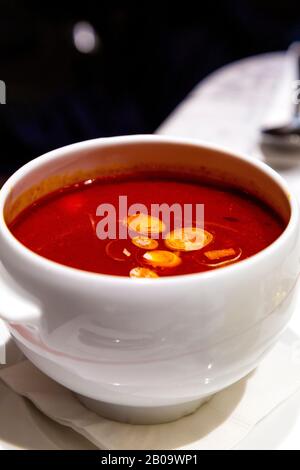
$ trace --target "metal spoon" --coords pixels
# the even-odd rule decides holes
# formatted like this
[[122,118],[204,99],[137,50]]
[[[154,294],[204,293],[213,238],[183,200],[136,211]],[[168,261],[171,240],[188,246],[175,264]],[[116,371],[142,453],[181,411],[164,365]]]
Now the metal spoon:
[[[300,100],[295,100],[294,108],[292,116],[290,122],[280,127],[272,128],[265,128],[261,130],[261,134],[263,142],[269,144],[281,146],[295,146],[300,147]],[[297,74],[296,79],[299,80],[300,85],[300,43],[294,43],[289,47],[289,52],[292,56],[296,66]]]

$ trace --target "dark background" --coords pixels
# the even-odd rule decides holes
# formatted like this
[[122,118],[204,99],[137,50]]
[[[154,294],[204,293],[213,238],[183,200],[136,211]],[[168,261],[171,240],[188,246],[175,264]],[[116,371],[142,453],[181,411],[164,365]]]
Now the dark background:
[[[254,54],[288,48],[289,43],[300,39],[300,2],[289,0],[278,2],[274,0],[238,0],[170,3],[140,2],[138,4],[94,1],[72,2],[0,0],[0,79],[7,83],[7,104],[0,106],[0,175],[9,174],[23,163],[51,149],[81,140],[110,135],[153,132],[175,107],[198,82],[215,69],[234,60]],[[92,54],[83,54],[75,48],[72,33],[74,25],[84,19],[94,27],[99,39],[99,47]]]

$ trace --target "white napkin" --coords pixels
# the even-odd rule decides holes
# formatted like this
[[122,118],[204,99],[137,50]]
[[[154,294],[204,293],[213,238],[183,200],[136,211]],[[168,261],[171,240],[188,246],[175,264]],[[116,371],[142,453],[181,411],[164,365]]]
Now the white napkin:
[[61,424],[69,427],[79,433],[101,449],[112,450],[137,450],[182,449],[189,450],[232,449],[250,432],[253,427],[271,412],[300,389],[300,361],[298,337],[287,331],[271,352],[266,357],[257,370],[244,379],[216,395],[195,413],[172,423],[157,425],[128,425],[107,420],[89,411],[80,403],[72,392],[47,377],[27,361],[0,370],[0,378],[17,393],[27,398],[47,416]]

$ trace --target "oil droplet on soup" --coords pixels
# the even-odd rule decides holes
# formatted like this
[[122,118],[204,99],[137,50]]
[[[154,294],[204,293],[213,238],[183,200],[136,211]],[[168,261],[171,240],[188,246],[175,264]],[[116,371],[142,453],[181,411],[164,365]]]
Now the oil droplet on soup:
[[[261,201],[244,192],[223,187],[218,184],[210,185],[179,175],[137,173],[131,175],[91,180],[61,189],[37,201],[22,212],[9,226],[14,236],[29,249],[50,260],[82,270],[98,273],[135,278],[155,278],[202,272],[222,268],[256,254],[274,242],[284,230],[286,225],[272,209]],[[116,213],[117,222],[123,228],[132,232],[132,237],[123,240],[117,231],[115,239],[98,239],[96,227],[100,219],[97,215],[97,207],[103,203],[118,207],[120,195],[127,195],[128,207],[134,204],[143,204],[147,209],[147,214],[137,213],[124,218],[124,214]],[[160,218],[150,216],[152,204],[160,205],[165,204],[170,207],[174,204],[179,204],[183,209],[185,204],[204,204],[204,228],[192,225],[178,229]]]
[[203,248],[207,245],[213,241],[213,235],[207,231],[197,227],[183,227],[185,228],[180,228],[173,231],[167,236],[165,243],[167,247],[173,250],[186,251],[195,251],[199,250]]
[[125,261],[131,256],[131,252],[127,249],[128,244],[122,240],[114,240],[112,241],[107,243],[105,250],[107,256],[116,261],[121,261],[121,262]]
[[131,231],[147,235],[151,235],[158,234],[164,231],[165,227],[164,223],[159,219],[155,217],[140,213],[128,216],[125,222]]
[[158,241],[144,236],[137,236],[132,239],[132,243],[139,248],[147,250],[155,250],[158,246],[159,245]]
[[143,259],[154,268],[173,268],[181,264],[182,261],[180,257],[175,253],[163,250],[155,250],[153,251],[147,252],[143,255]]
[[157,278],[159,277],[157,273],[154,271],[147,268],[141,267],[136,267],[132,269],[131,268],[129,275],[132,278]]

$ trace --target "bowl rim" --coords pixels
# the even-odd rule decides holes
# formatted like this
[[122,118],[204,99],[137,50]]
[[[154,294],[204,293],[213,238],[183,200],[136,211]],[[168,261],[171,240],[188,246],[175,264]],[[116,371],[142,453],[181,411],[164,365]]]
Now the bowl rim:
[[[127,287],[138,285],[158,286],[202,280],[207,280],[230,274],[230,272],[241,273],[258,263],[263,262],[266,257],[271,257],[278,250],[283,247],[290,236],[297,229],[299,218],[299,208],[297,200],[285,181],[277,172],[260,160],[251,158],[246,155],[216,144],[196,139],[146,134],[138,134],[138,135],[107,137],[88,140],[58,148],[36,158],[24,165],[10,176],[1,189],[0,194],[0,234],[6,243],[24,262],[28,263],[35,269],[45,271],[50,275],[57,276],[61,275],[70,280],[80,280],[98,284],[102,282]],[[58,159],[63,158],[66,153],[112,145],[132,144],[141,143],[150,144],[155,142],[162,143],[188,145],[222,153],[246,162],[263,172],[277,184],[284,192],[289,203],[291,212],[289,222],[284,230],[277,239],[264,249],[246,259],[218,269],[196,273],[184,274],[173,276],[164,276],[157,279],[146,278],[133,280],[129,277],[92,272],[70,267],[48,259],[36,253],[23,245],[11,232],[5,220],[4,213],[5,204],[12,187],[23,177],[43,164],[54,158]]]

